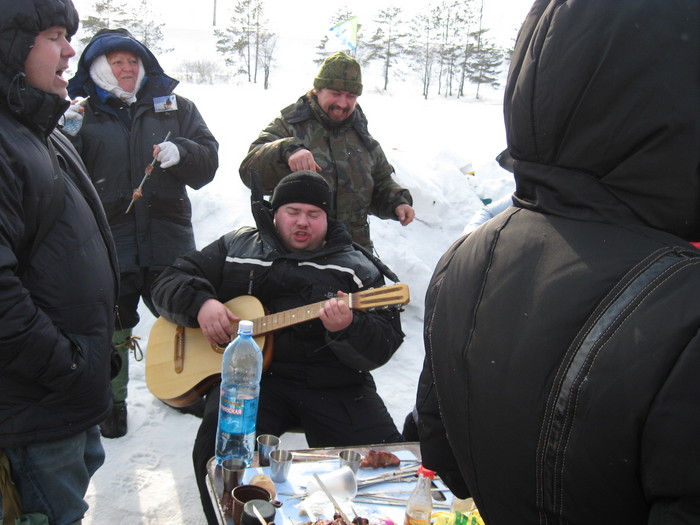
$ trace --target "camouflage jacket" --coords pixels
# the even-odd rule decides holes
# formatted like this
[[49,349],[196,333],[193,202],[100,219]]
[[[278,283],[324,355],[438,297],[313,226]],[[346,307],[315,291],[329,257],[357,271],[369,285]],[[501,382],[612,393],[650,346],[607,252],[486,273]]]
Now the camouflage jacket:
[[358,104],[350,118],[340,124],[333,123],[316,102],[316,97],[310,91],[293,104],[282,110],[281,115],[271,122],[253,143],[239,170],[242,181],[250,188],[252,174],[258,172],[265,193],[270,195],[280,179],[291,172],[288,163],[289,156],[299,148],[310,149],[316,161],[322,168],[321,175],[326,179],[334,193],[334,216],[346,225],[354,241],[371,249],[368,213],[384,219],[397,219],[394,209],[401,204],[412,204],[412,198],[408,190],[399,186],[392,177],[394,170],[379,144],[368,132],[366,118]]

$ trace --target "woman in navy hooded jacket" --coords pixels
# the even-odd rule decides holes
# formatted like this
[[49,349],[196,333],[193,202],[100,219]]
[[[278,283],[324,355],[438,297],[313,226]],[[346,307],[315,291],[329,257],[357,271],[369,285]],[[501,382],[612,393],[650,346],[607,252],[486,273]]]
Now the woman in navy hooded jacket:
[[[126,400],[128,377],[128,349],[133,346],[131,330],[139,321],[137,308],[140,297],[155,315],[149,291],[154,278],[179,255],[195,249],[191,212],[186,185],[198,190],[212,180],[218,166],[218,144],[194,104],[173,92],[179,81],[166,75],[152,52],[123,29],[106,29],[98,32],[86,47],[79,61],[76,75],[70,80],[68,91],[72,99],[88,97],[79,131],[71,138],[81,155],[105,209],[118,250],[121,282],[114,342],[122,355],[123,366],[120,375],[113,381],[114,411],[100,428],[104,437],[120,437],[126,433]],[[159,162],[143,185],[141,194],[129,209],[135,189],[139,187],[154,156]]]

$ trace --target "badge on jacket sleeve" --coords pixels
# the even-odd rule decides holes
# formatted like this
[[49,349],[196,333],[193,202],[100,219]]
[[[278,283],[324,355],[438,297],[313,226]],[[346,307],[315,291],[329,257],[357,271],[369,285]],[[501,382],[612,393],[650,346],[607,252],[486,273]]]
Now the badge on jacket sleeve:
[[172,111],[177,110],[177,101],[175,95],[170,95],[168,96],[158,97],[154,97],[153,101],[154,107],[155,112],[161,112]]

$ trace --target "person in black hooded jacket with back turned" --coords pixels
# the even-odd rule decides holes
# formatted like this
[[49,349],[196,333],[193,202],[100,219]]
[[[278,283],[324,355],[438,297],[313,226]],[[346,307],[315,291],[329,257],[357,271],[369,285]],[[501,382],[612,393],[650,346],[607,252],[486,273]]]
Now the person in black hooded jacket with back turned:
[[84,499],[91,477],[106,459],[97,426],[111,411],[110,374],[111,337],[118,282],[116,251],[102,206],[75,148],[54,128],[69,104],[63,74],[75,52],[68,41],[78,28],[78,15],[70,0],[0,0],[0,209],[0,494],[0,521],[60,525],[79,523],[88,507]]
[[458,496],[472,495],[488,525],[567,524],[626,525],[700,523],[700,253],[689,241],[700,241],[700,3],[694,0],[537,0],[519,32],[505,93],[505,123],[516,183],[513,206],[455,243],[439,261],[426,297],[425,328],[426,359],[417,397],[422,458],[427,467],[436,470]]
[[[186,187],[198,189],[212,181],[218,166],[218,145],[194,103],[174,93],[178,81],[166,75],[152,52],[124,29],[102,29],[94,36],[81,55],[75,76],[69,81],[68,92],[76,101],[88,96],[82,116],[74,108],[66,113],[67,124],[75,118],[83,123],[77,132],[69,124],[63,130],[73,132],[72,140],[82,157],[103,204],[117,245],[121,275],[120,292],[114,340],[124,363],[119,376],[113,381],[114,411],[101,426],[102,437],[117,438],[127,433],[127,396],[129,347],[136,350],[131,330],[140,322],[137,309],[140,299],[157,316],[150,297],[150,286],[162,269],[182,254],[195,249],[191,206]],[[158,163],[141,188],[140,197],[131,202],[154,156]]]

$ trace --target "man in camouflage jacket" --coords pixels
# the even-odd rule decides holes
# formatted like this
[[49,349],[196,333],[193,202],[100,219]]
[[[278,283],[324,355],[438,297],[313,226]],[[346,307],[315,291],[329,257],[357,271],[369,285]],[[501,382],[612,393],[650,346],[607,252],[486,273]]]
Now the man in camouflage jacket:
[[320,173],[333,190],[335,217],[345,224],[356,243],[371,249],[368,213],[381,218],[398,220],[405,226],[412,222],[415,214],[410,193],[392,178],[393,170],[379,144],[369,133],[367,119],[356,101],[362,90],[360,65],[355,59],[339,51],[325,60],[314,82],[314,88],[293,104],[282,110],[281,115],[271,122],[253,143],[239,170],[242,181],[250,188],[252,174],[258,172],[265,194],[271,194],[278,182],[292,171],[311,170]]

